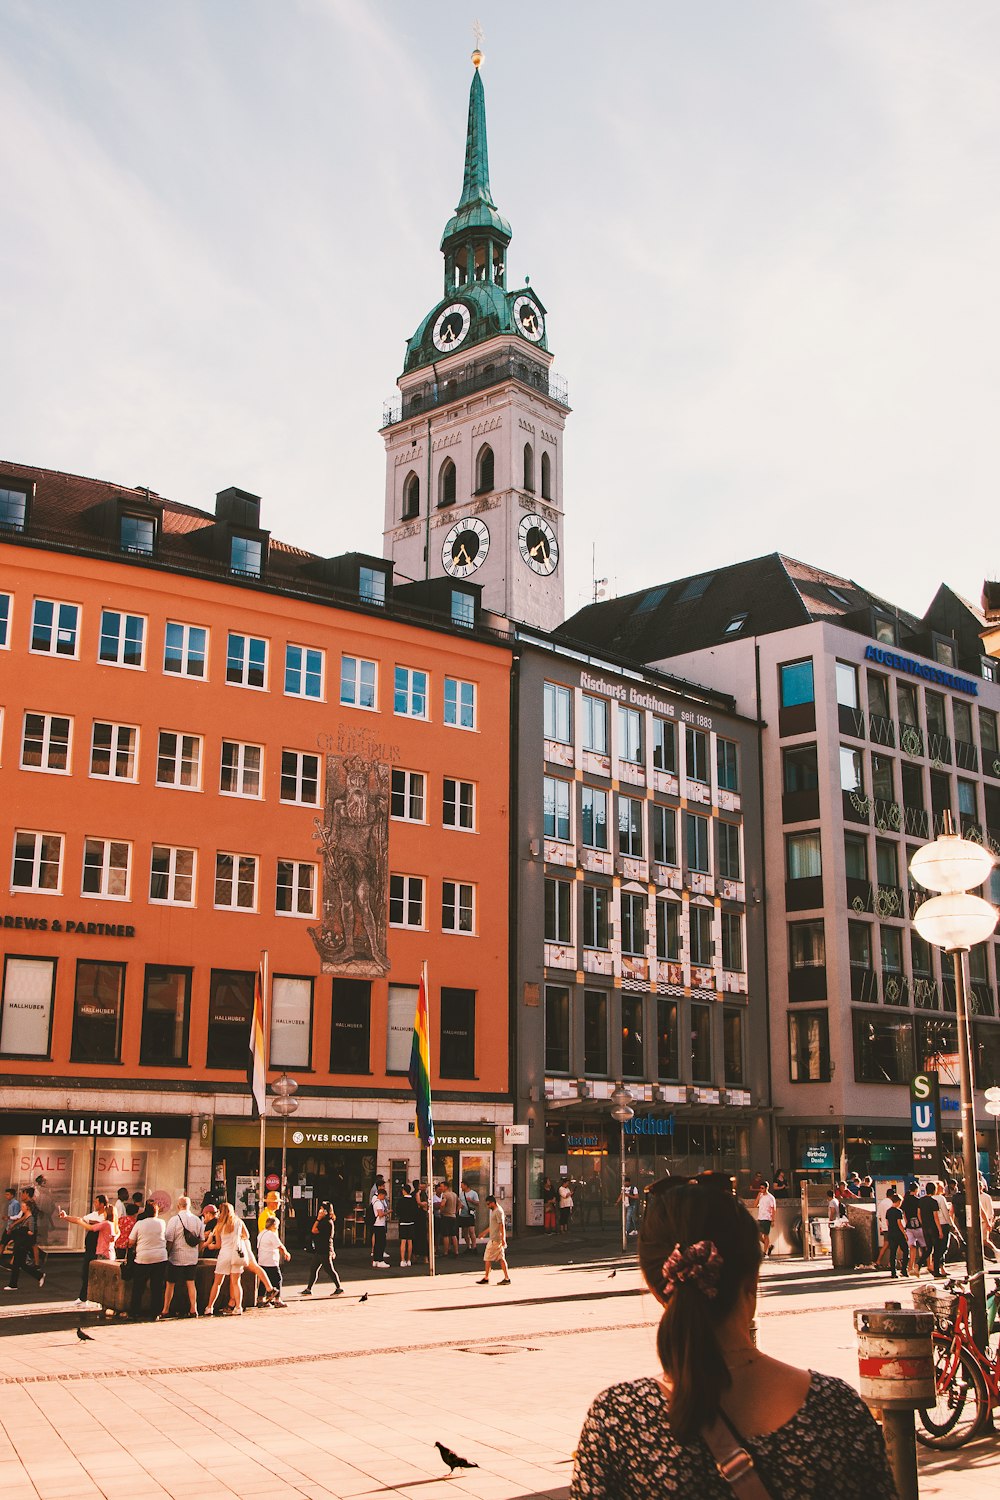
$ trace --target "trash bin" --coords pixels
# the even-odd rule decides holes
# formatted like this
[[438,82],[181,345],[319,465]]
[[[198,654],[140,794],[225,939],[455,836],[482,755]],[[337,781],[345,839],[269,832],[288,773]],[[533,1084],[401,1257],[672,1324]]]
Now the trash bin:
[[832,1265],[834,1269],[853,1269],[855,1265],[854,1242],[852,1228],[847,1220],[841,1220],[831,1224],[831,1245]]

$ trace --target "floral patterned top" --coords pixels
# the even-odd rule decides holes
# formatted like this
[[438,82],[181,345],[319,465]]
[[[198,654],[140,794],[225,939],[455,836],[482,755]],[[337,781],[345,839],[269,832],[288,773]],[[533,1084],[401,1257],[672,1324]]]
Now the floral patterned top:
[[[733,1500],[733,1488],[718,1475],[710,1450],[700,1438],[690,1445],[677,1442],[669,1431],[667,1395],[656,1379],[644,1378],[611,1386],[593,1401],[580,1436],[570,1500],[648,1500],[652,1496],[697,1496],[699,1500]],[[745,1440],[760,1478],[773,1500],[804,1500],[836,1494],[838,1500],[898,1500],[879,1427],[855,1391],[844,1381],[813,1372],[805,1401],[792,1418],[774,1432]]]

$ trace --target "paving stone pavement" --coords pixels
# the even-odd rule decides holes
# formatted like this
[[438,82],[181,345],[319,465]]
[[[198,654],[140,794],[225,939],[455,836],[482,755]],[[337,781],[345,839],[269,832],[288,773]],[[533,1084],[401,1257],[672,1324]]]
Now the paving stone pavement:
[[[633,1267],[595,1266],[515,1270],[513,1286],[475,1286],[475,1274],[416,1282],[380,1277],[354,1282],[343,1298],[315,1297],[282,1311],[248,1312],[245,1317],[137,1325],[84,1320],[94,1342],[79,1342],[73,1324],[5,1336],[0,1351],[0,1490],[4,1500],[140,1500],[201,1494],[348,1500],[401,1496],[411,1500],[512,1500],[516,1497],[566,1499],[571,1473],[571,1455],[589,1402],[607,1383],[654,1371],[656,1309]],[[852,1307],[882,1304],[892,1285],[881,1278],[818,1276],[798,1262],[766,1269],[758,1342],[772,1354],[857,1380]],[[952,1455],[922,1454],[921,1497],[1000,1496],[999,1438]],[[449,1477],[433,1445],[437,1439],[480,1465]]]

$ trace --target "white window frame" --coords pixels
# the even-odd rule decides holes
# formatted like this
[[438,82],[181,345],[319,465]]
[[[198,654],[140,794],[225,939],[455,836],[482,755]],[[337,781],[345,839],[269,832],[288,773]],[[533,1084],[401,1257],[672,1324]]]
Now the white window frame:
[[[94,779],[135,783],[138,778],[139,730],[137,726],[95,720],[92,724],[89,769],[89,776]],[[107,772],[95,770],[96,735],[99,728],[111,729],[111,742],[108,750],[109,768]],[[131,745],[127,750],[131,767],[130,775],[118,775],[116,768],[119,755],[122,750],[122,736],[132,736]]]
[[[372,660],[344,653],[341,657],[340,692],[340,702],[342,706],[347,706],[367,712],[378,712],[378,663]],[[371,684],[365,684],[365,668],[371,668]],[[367,696],[370,691],[372,701],[369,703],[360,701],[363,696]],[[353,696],[345,696],[345,687],[348,683]]]
[[[610,794],[607,789],[597,787],[585,782],[581,787],[581,842],[584,847],[607,852],[610,847]],[[586,819],[584,811],[584,800],[589,797],[592,801],[592,807],[596,807],[597,799],[604,798],[604,837],[605,841],[602,845],[596,841],[597,820],[596,815],[592,815],[592,837],[589,841],[586,834]]]
[[[318,881],[317,876],[317,867],[313,862],[279,859],[277,863],[275,893],[275,912],[277,916],[297,918],[315,918],[316,912]],[[288,907],[281,906],[282,884],[281,878],[283,869],[291,873],[291,881],[286,885],[291,903]],[[306,875],[306,892],[309,898],[308,909],[302,909],[299,904],[303,893],[302,876]]]
[[[41,895],[60,895],[62,886],[63,856],[65,843],[63,834],[23,829],[14,829],[10,886],[11,892],[28,892]],[[30,885],[15,885],[14,875],[17,857],[17,843],[19,838],[33,838],[35,843],[32,861],[33,879]],[[43,886],[38,883],[39,873],[43,862],[44,840],[56,840],[58,844],[58,853],[55,861],[57,873],[56,884],[52,887]],[[46,862],[52,864],[50,857]]]
[[[610,724],[609,701],[597,695],[585,693],[582,696],[582,748],[594,754],[605,755],[610,754]],[[592,742],[596,739],[595,729],[603,720],[603,744],[599,745]]]
[[[322,804],[321,757],[313,752],[300,752],[286,747],[282,749],[279,773],[279,800],[286,805],[308,806],[315,807]],[[310,802],[301,795],[304,777],[304,768],[303,763],[306,758],[316,761],[316,798]],[[284,795],[283,785],[286,775],[284,763],[286,756],[294,756],[296,761],[295,780],[297,796],[290,798]]]
[[[288,642],[285,649],[284,695],[305,699],[314,702],[325,702],[326,660],[326,652],[321,648]],[[299,682],[299,689],[289,688],[288,683],[290,672],[295,673]],[[318,679],[316,692],[309,691],[309,682],[314,677]],[[291,662],[292,653],[299,653],[298,666],[293,666]],[[318,667],[310,666],[310,657],[318,658]]]
[[[420,824],[425,824],[427,820],[426,786],[427,779],[424,773],[393,767],[391,771],[390,815],[393,820]],[[402,778],[402,794],[405,810],[402,814],[393,811],[393,805],[397,795],[396,778]],[[419,802],[420,816],[415,816],[411,810],[415,802]]]
[[[408,928],[412,930],[426,930],[426,882],[424,877],[391,873],[390,878],[389,903],[389,926],[396,928]],[[393,903],[402,901],[403,917],[401,921],[394,921],[391,916]],[[419,903],[420,919],[417,923],[410,920],[410,909],[415,899]]]
[[[188,678],[198,681],[207,681],[210,640],[210,632],[208,627],[195,625],[180,621],[168,620],[165,625],[163,667],[164,673],[171,676]],[[168,635],[172,629],[181,631],[180,654],[180,664],[177,668],[167,665]],[[192,634],[197,630],[204,638],[203,647],[197,650],[192,642]],[[193,670],[194,665],[199,665],[202,671]]]
[[[477,784],[460,778],[445,776],[442,782],[442,826],[462,832],[472,833],[476,832],[477,796]],[[471,814],[471,823],[467,825],[461,822],[462,801],[461,790],[464,786],[471,790],[470,810]],[[451,801],[455,811],[455,821],[449,821],[446,815],[449,800],[447,796],[447,786],[450,781],[454,788],[454,797]]]
[[[227,685],[237,686],[252,691],[266,692],[268,688],[269,654],[269,643],[267,638],[257,637],[238,631],[229,631],[227,635],[225,680]],[[249,681],[251,666],[251,651],[254,644],[263,646],[262,682],[258,683]],[[231,664],[235,659],[232,644],[235,640],[242,642],[239,660],[239,676],[231,675]]]
[[[73,718],[67,715],[55,715],[26,710],[23,716],[20,753],[20,769],[29,772],[66,776],[71,775],[73,727]],[[42,719],[41,744],[41,764],[36,766],[25,763],[25,743],[27,731],[27,721],[29,717]],[[65,766],[47,764],[53,751],[52,728],[56,721],[66,724],[66,737]]]
[[[232,851],[217,851],[213,887],[213,905],[216,910],[256,913],[258,906],[259,858],[253,855],[237,853]],[[219,902],[219,881],[227,878],[220,874],[220,863],[223,859],[233,861],[228,880],[230,897],[238,898],[239,888],[247,883],[244,874],[244,866],[248,864],[252,867],[252,903],[248,905],[235,899]]]
[[[38,596],[33,601],[28,653],[79,660],[81,610],[79,605]],[[53,610],[50,645],[43,649],[35,646],[34,641],[36,630],[36,611],[40,604],[51,605]],[[72,627],[73,647],[72,651],[63,652],[58,649],[60,633],[71,628],[61,623],[62,610],[73,611],[73,623]]]
[[[619,855],[626,858],[641,859],[645,858],[647,832],[645,812],[646,800],[618,793],[616,810],[616,850]],[[636,807],[640,809],[637,829],[633,827],[631,811],[629,816],[628,839],[630,848],[622,849],[622,830],[621,815],[627,803],[632,808]],[[637,836],[639,846],[637,850],[632,846]]]
[[[393,692],[393,710],[395,715],[425,721],[429,720],[429,695],[430,681],[428,672],[423,669],[416,669],[397,664],[394,669]],[[406,706],[402,708],[397,707],[397,697],[400,693],[404,697]],[[414,711],[414,705],[422,699],[423,706],[421,712]],[[416,679],[422,679],[423,686],[419,689]]]
[[[555,831],[551,833],[544,833],[544,837],[563,843],[574,843],[574,798],[572,794],[573,783],[563,778],[546,776],[543,780],[543,832],[544,825],[546,793],[549,783],[553,786],[554,817]],[[564,838],[558,831],[561,810],[559,802],[564,800],[567,824],[567,832]]]
[[4,591],[0,591],[0,650],[10,650],[10,644],[13,620],[14,602],[13,595]]
[[[156,785],[187,791],[200,791],[203,759],[203,740],[201,736],[188,734],[184,732],[162,729],[158,731],[157,746]],[[160,778],[160,763],[164,756],[162,745],[165,734],[174,737],[175,745],[173,755],[174,777],[171,781]],[[192,784],[181,780],[179,774],[186,760],[193,758],[184,754],[185,742],[190,742],[195,748],[195,779]]]
[[442,912],[441,921],[442,931],[457,935],[476,936],[476,888],[473,883],[445,879],[442,883]]
[[[259,744],[223,739],[220,750],[220,770],[219,791],[221,796],[232,797],[254,800],[262,800],[264,783],[264,747]],[[234,762],[228,769],[235,778],[237,784],[236,789],[227,789],[223,783],[227,771],[226,760],[227,750],[236,750]],[[248,752],[257,752],[257,765],[255,770],[247,765]],[[246,790],[248,778],[256,777],[256,790]]]
[[543,732],[544,738],[557,743],[568,745],[572,743],[573,693],[571,688],[563,684],[546,681],[543,688]]
[[[617,746],[618,759],[628,764],[642,766],[644,759],[643,711],[618,703]],[[634,746],[630,743],[634,737],[636,742]]]
[[[132,847],[129,841],[85,836],[81,876],[81,898],[90,899],[130,901],[132,854]],[[113,874],[124,871],[124,890],[116,892],[111,889]],[[96,869],[99,877],[98,889],[87,889],[88,872]],[[100,853],[100,863],[96,865],[92,856],[96,853]],[[124,851],[124,861],[122,864],[122,851]]]
[[[471,732],[477,731],[478,717],[478,699],[477,684],[468,680],[446,676],[444,680],[443,721],[445,725]],[[471,723],[463,723],[463,718],[470,710],[463,700],[467,695],[471,697]],[[449,707],[449,689],[454,689],[454,703]]]
[[[193,907],[196,903],[197,859],[197,850],[189,847],[152,844],[150,864],[149,900],[151,904],[174,905]],[[168,855],[165,874],[167,882],[167,896],[157,896],[153,895],[153,881],[158,872],[154,870],[154,861],[158,852],[164,852]],[[190,898],[186,900],[177,895],[178,880],[190,878],[191,890]],[[191,855],[191,867],[190,876],[177,870],[178,855]]]
[[[124,610],[112,609],[101,609],[98,645],[98,664],[116,666],[124,669],[141,671],[145,669],[148,617]],[[131,620],[140,624],[140,645],[138,662],[126,662],[124,658],[128,639],[128,624]],[[118,622],[115,653],[114,657],[102,655],[106,633],[105,628],[105,620],[115,616]]]

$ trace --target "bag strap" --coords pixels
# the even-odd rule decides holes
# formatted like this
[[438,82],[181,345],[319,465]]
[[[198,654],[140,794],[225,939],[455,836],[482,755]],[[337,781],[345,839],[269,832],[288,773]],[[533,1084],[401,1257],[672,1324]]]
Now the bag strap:
[[713,1457],[719,1474],[741,1500],[771,1500],[770,1495],[757,1473],[752,1456],[720,1413],[712,1425],[703,1428],[701,1434]]

